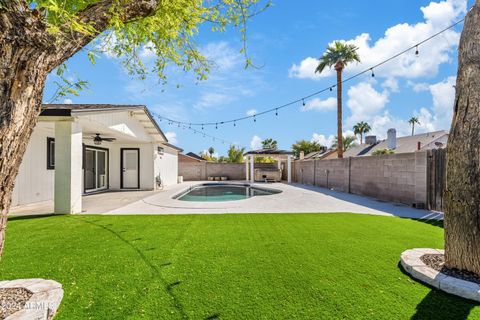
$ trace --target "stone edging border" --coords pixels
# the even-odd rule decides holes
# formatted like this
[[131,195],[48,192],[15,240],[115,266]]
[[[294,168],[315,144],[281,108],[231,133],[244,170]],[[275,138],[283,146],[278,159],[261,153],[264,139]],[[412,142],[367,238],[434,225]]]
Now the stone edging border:
[[414,278],[440,290],[444,291],[448,293],[468,299],[480,302],[480,285],[476,283],[452,277],[431,268],[424,263],[420,258],[422,256],[426,254],[444,254],[444,250],[431,249],[427,248],[417,248],[404,251],[401,255],[401,264],[404,270]]
[[24,288],[33,293],[29,300],[25,304],[24,308],[9,316],[4,320],[35,319],[52,319],[56,313],[60,305],[64,293],[61,284],[53,280],[39,279],[19,279],[15,280],[0,281],[0,288]]

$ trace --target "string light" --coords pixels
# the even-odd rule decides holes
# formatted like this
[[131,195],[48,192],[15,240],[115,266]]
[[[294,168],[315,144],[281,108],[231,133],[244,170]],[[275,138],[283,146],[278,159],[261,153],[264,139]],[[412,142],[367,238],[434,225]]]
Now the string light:
[[[341,83],[348,82],[369,72],[371,72],[371,76],[375,78],[374,68],[377,68],[404,54],[412,51],[410,50],[415,49],[415,54],[419,56],[419,46],[425,43],[447,31],[453,28],[463,22],[465,18],[462,19],[443,29],[427,38],[392,56],[374,65],[369,68],[355,74],[341,81]],[[221,123],[229,123],[233,122],[235,127],[237,121],[253,118],[254,122],[256,122],[256,116],[258,116],[274,112],[277,116],[279,109],[285,108],[296,104],[300,102],[304,103],[305,100],[318,95],[324,92],[328,91],[332,91],[336,84],[334,84],[321,90],[317,91],[305,96],[295,100],[273,108],[251,115],[225,121]],[[218,125],[218,122],[206,122],[202,123],[191,123],[192,126],[201,126],[203,131],[205,126],[209,126]],[[170,121],[171,119],[164,117],[158,117]]]
[[305,101],[302,97],[302,104],[304,108],[306,105]]

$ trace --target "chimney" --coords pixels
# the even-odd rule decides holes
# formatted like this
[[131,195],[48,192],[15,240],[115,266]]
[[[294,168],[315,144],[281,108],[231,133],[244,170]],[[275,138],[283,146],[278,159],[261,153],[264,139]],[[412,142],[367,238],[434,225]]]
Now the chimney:
[[392,128],[387,131],[387,141],[388,149],[392,150],[396,149],[396,130],[393,128]]
[[417,143],[417,150],[420,150],[421,148],[421,143],[419,140]]
[[305,151],[300,151],[300,155],[299,158],[300,160],[304,160],[305,155],[304,152]]
[[372,145],[376,144],[377,140],[375,135],[370,135],[365,137],[365,144]]

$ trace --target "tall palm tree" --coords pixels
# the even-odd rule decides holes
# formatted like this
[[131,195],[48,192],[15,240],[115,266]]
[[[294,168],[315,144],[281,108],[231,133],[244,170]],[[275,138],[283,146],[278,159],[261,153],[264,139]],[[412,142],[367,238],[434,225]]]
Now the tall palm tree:
[[413,117],[410,118],[408,122],[412,125],[412,137],[414,134],[415,128],[415,124],[421,125],[420,124],[420,123],[418,119],[418,118],[413,116]]
[[354,131],[355,136],[356,135],[360,135],[360,144],[363,144],[363,135],[371,131],[371,128],[369,124],[363,121],[358,123],[353,127]]
[[337,130],[337,146],[338,158],[343,158],[342,133],[342,73],[345,67],[350,63],[355,61],[360,63],[360,58],[357,52],[358,48],[356,45],[343,43],[339,41],[335,41],[333,45],[328,47],[320,59],[320,61],[315,71],[317,73],[322,73],[325,69],[327,67],[331,68],[333,66],[337,74]]

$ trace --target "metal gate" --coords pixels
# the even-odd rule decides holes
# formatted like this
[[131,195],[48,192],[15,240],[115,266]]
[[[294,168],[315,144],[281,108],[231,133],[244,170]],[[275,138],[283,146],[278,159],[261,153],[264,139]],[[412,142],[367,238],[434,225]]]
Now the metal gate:
[[445,184],[446,168],[446,149],[436,149],[428,151],[427,172],[427,192],[428,210],[443,211],[443,192]]

